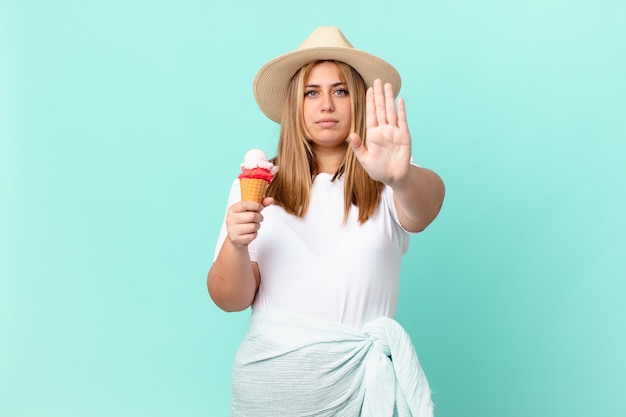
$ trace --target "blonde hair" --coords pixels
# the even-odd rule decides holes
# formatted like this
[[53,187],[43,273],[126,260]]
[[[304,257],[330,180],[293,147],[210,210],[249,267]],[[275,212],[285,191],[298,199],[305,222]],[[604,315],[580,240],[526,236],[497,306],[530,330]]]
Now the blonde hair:
[[[267,195],[274,197],[275,203],[290,213],[303,218],[308,210],[313,177],[318,173],[317,163],[305,130],[303,111],[304,89],[305,82],[312,68],[321,61],[317,61],[304,65],[293,77],[289,85],[286,101],[283,109],[277,155],[272,162],[279,166],[279,170],[268,189]],[[346,141],[346,152],[343,163],[333,178],[333,181],[344,174],[344,223],[352,205],[358,206],[358,221],[362,224],[373,215],[380,201],[383,184],[373,180],[361,166],[348,143]],[[342,62],[332,61],[336,63],[349,92],[352,113],[351,132],[357,132],[365,144],[365,84],[359,73],[352,67]]]

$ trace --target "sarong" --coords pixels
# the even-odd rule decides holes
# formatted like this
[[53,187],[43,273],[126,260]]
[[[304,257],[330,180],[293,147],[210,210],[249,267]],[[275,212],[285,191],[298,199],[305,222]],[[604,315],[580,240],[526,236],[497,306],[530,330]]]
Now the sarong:
[[353,417],[433,417],[433,407],[430,388],[409,336],[396,320],[383,317],[368,322],[359,330],[328,321],[290,313],[260,310],[252,312],[249,329],[236,354],[232,382],[232,417],[302,417],[306,416]]

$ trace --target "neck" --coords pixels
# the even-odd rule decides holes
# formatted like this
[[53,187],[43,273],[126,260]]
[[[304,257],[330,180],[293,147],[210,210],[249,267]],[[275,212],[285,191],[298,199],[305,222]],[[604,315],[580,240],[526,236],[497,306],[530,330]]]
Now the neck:
[[335,174],[343,164],[346,152],[346,147],[336,148],[331,149],[327,148],[314,147],[313,151],[315,155],[318,173],[324,173]]

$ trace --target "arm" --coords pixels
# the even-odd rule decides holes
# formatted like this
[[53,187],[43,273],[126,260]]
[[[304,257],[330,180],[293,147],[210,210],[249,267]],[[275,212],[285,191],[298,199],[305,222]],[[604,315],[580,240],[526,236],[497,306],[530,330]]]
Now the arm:
[[226,218],[226,223],[228,234],[215,261],[209,271],[207,278],[207,285],[210,296],[218,307],[226,311],[241,311],[250,306],[254,300],[261,279],[257,263],[251,262],[247,245],[255,239],[263,219],[261,212],[263,208],[274,201],[270,198],[266,198],[262,204],[248,201],[238,202],[229,208]]
[[411,164],[411,138],[407,124],[404,99],[399,98],[397,112],[392,88],[390,84],[383,85],[381,80],[375,80],[374,85],[367,90],[366,101],[366,118],[367,140],[365,144],[357,133],[352,133],[349,139],[355,155],[363,167],[373,179],[380,181],[392,188],[394,192],[394,201],[400,222],[407,231],[416,232],[423,230],[435,219],[441,208],[445,192],[444,185],[440,177],[432,171]]
[[404,184],[398,184],[392,187],[394,194],[394,200],[400,223],[405,229],[411,232],[418,232],[424,230],[437,216],[442,206],[445,193],[444,183],[437,174],[430,170],[413,165],[409,167],[409,175]]

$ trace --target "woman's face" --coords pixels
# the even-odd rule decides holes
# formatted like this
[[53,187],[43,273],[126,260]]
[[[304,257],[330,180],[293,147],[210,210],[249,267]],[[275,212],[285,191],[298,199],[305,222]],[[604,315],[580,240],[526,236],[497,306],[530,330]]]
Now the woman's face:
[[343,147],[351,129],[351,102],[348,87],[342,77],[338,66],[333,62],[320,62],[313,67],[306,78],[304,88],[303,113],[305,127],[310,139],[316,147]]

